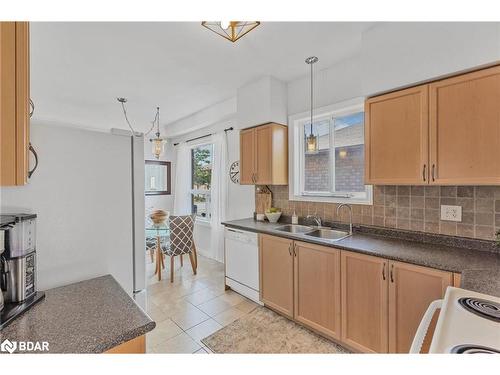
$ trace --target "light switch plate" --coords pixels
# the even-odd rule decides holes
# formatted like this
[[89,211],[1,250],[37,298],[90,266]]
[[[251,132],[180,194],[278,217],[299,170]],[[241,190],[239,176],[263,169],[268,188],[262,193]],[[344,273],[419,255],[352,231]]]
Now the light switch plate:
[[441,212],[440,216],[441,220],[450,221],[461,222],[462,220],[462,208],[461,206],[449,205],[441,205]]

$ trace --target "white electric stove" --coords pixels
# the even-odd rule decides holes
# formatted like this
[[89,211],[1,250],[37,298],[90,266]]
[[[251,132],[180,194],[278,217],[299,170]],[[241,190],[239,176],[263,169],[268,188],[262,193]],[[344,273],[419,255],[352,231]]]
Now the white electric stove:
[[433,335],[429,353],[449,353],[468,354],[491,353],[500,353],[500,298],[453,287],[448,287],[443,300],[436,300],[430,305],[423,318],[418,329],[409,353],[419,353],[434,313],[437,309],[441,309]]

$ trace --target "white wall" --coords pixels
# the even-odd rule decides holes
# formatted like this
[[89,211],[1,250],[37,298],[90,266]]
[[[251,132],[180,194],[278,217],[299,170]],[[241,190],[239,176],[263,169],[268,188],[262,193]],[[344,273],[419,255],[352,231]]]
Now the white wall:
[[366,95],[388,90],[425,80],[500,60],[500,23],[484,23],[464,22],[460,23],[444,22],[430,23],[384,23],[367,30],[362,36],[362,50],[361,54],[363,90]]
[[[490,64],[500,60],[500,23],[381,23],[363,32],[360,53],[331,67],[321,66],[321,55],[314,74],[314,104],[316,108],[353,98],[367,96],[428,80],[486,64]],[[310,77],[306,75],[288,83],[288,114],[291,115],[310,110]]]
[[37,226],[38,285],[41,290],[111,273],[127,291],[132,291],[132,231],[130,138],[103,133],[63,127],[47,126],[33,123],[31,127],[31,140],[39,155],[40,165],[27,186],[1,188],[1,213],[33,212],[38,215]]
[[286,124],[287,120],[287,99],[286,84],[276,78],[269,76],[265,76],[257,80],[249,83],[237,89],[237,122],[240,128],[250,127],[269,122],[274,122],[282,124]]
[[[321,65],[321,56],[314,73],[314,107],[316,108],[325,106],[349,99],[361,96],[362,92],[361,69],[361,62],[359,56],[354,57],[327,68]],[[288,83],[288,114],[292,115],[310,110],[310,75],[308,75]]]
[[[255,203],[254,190],[253,186],[239,185],[229,182],[228,187],[228,201],[227,220],[231,220],[250,217],[253,215]],[[229,165],[233,162],[239,160],[239,127],[233,113],[232,117],[215,123],[209,126],[187,134],[181,137],[171,140],[172,144],[200,136],[216,132],[232,126],[235,130],[228,132],[228,161]],[[210,227],[205,224],[196,224],[195,231],[195,240],[198,251],[202,254],[211,257],[213,256],[211,246],[211,236]],[[175,182],[175,173],[177,166],[175,156],[172,158],[174,167],[172,177]],[[226,173],[227,179],[229,180],[229,175],[227,170]],[[174,151],[176,147],[172,147]]]

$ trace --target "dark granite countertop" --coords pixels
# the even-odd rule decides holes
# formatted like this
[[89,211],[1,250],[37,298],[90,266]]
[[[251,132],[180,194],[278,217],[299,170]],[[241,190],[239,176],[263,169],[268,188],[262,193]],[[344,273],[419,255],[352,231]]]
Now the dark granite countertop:
[[155,323],[134,301],[110,274],[96,278],[53,289],[47,290],[45,299],[40,302],[18,318],[0,332],[0,343],[4,340],[16,341],[49,342],[49,353],[102,353],[114,347],[144,334],[154,329]]
[[500,253],[496,252],[430,243],[365,233],[358,233],[354,231],[353,235],[339,241],[331,242],[298,234],[294,234],[275,230],[276,227],[285,224],[281,223],[258,222],[251,218],[224,222],[224,226],[255,232],[269,234],[301,241],[319,244],[385,258],[434,268],[442,270],[461,273],[462,277],[461,283],[463,288],[491,295],[500,296]]

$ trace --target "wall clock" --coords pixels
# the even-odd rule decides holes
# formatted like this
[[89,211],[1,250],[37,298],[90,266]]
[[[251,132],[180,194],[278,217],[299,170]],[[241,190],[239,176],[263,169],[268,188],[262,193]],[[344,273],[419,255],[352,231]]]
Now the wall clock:
[[239,184],[240,180],[239,161],[236,161],[232,163],[230,167],[229,173],[231,181],[236,184]]

